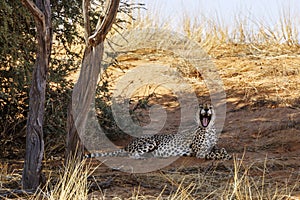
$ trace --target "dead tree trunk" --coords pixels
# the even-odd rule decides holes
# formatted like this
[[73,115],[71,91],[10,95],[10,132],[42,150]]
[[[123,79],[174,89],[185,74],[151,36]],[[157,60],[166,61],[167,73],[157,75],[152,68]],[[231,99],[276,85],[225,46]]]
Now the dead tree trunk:
[[43,124],[45,101],[45,94],[47,73],[48,69],[52,43],[51,13],[50,0],[36,0],[34,4],[31,0],[22,0],[23,4],[28,8],[33,15],[35,20],[37,31],[37,46],[36,59],[33,71],[32,80],[29,96],[29,110],[27,122],[26,137],[26,152],[22,180],[22,185],[24,189],[36,189],[41,184],[42,172],[42,160],[44,151],[43,128]]
[[85,130],[77,130],[80,129],[84,129],[88,112],[95,96],[95,93],[99,75],[104,48],[103,42],[113,23],[115,19],[117,12],[119,6],[120,0],[110,0],[107,7],[106,15],[102,21],[99,20],[95,30],[91,36],[91,31],[90,24],[88,12],[90,5],[90,0],[83,0],[83,16],[84,20],[85,36],[86,46],[81,68],[79,78],[73,89],[73,93],[71,102],[69,106],[68,115],[67,126],[66,149],[66,162],[70,157],[70,155],[74,156],[75,155],[80,157],[83,155],[84,149],[83,145],[80,140],[78,133]]

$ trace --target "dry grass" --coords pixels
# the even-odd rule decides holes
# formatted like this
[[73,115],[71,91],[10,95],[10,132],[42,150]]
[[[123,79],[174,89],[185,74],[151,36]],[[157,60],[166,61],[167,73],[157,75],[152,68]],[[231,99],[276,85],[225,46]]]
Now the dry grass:
[[72,199],[87,199],[88,193],[88,184],[87,179],[88,175],[92,172],[90,167],[86,167],[84,161],[83,161],[79,163],[75,161],[76,162],[69,162],[62,171],[59,176],[59,178],[57,182],[52,189],[50,186],[49,192],[42,192],[36,196],[38,200],[41,196],[45,196],[46,193],[47,199],[53,200],[58,199],[67,199],[65,200]]
[[[269,56],[282,54],[282,52],[289,53],[294,52],[294,48],[299,46],[299,30],[300,24],[299,20],[295,20],[300,16],[293,16],[289,8],[283,8],[280,14],[279,21],[271,25],[268,19],[258,19],[250,14],[243,16],[236,14],[235,21],[231,23],[231,26],[226,25],[217,17],[208,17],[203,14],[197,14],[196,16],[185,12],[181,17],[181,23],[176,25],[171,24],[172,18],[159,18],[160,14],[162,11],[161,7],[157,6],[155,8],[156,12],[152,13],[142,14],[138,13],[136,21],[132,21],[132,24],[127,27],[128,29],[141,28],[160,28],[174,30],[184,34],[188,37],[198,42],[204,48],[206,52],[210,53],[214,50],[228,44],[248,44],[243,47],[247,47],[256,53],[262,54],[266,54]],[[217,13],[216,16],[220,16]]]
[[[121,196],[114,193],[117,189],[116,185],[111,185],[112,190],[101,189],[101,181],[97,180],[98,175],[94,173],[97,168],[93,167],[85,161],[79,162],[70,162],[70,164],[62,169],[57,178],[50,177],[45,189],[40,189],[34,194],[27,193],[20,195],[20,193],[10,194],[13,198],[39,199],[126,199],[130,200],[137,199],[168,199],[172,200],[199,199],[222,199],[229,200],[233,199],[242,200],[275,200],[298,199],[295,195],[299,195],[300,184],[299,183],[299,177],[297,182],[288,181],[284,184],[273,180],[267,173],[273,167],[267,163],[271,163],[267,158],[261,162],[255,162],[248,164],[241,158],[235,157],[232,163],[214,163],[213,165],[193,166],[188,167],[184,166],[173,169],[167,169],[149,174],[135,174],[136,180],[142,180],[141,184],[161,188],[161,192],[148,192],[143,189],[141,185],[133,187],[123,186],[128,191]],[[89,194],[91,183],[98,185],[92,189],[93,192]],[[125,182],[126,176],[122,177],[122,175],[117,173],[120,179]],[[5,175],[1,173],[1,178]]]
[[293,190],[300,185],[296,184],[294,185],[286,185],[285,187],[277,185],[277,183],[271,183],[266,181],[266,176],[268,169],[267,164],[268,160],[266,158],[263,164],[262,168],[259,169],[262,174],[258,179],[251,175],[252,167],[258,167],[254,165],[246,167],[244,166],[243,159],[239,160],[238,161],[235,157],[234,162],[234,174],[233,179],[228,188],[223,194],[226,200],[227,199],[249,200],[256,199],[262,200],[265,199],[288,199],[292,197]]
[[89,164],[84,161],[78,162],[78,159],[72,159],[67,165],[62,167],[59,171],[45,170],[47,174],[47,183],[41,188],[36,191],[18,189],[16,188],[20,188],[21,175],[17,173],[13,172],[9,172],[8,168],[9,164],[5,164],[1,163],[0,167],[3,167],[1,171],[0,178],[0,196],[4,199],[16,198],[17,199],[45,199],[49,200],[66,199],[88,199],[88,193],[89,185],[87,177],[91,175],[97,167],[92,168]]

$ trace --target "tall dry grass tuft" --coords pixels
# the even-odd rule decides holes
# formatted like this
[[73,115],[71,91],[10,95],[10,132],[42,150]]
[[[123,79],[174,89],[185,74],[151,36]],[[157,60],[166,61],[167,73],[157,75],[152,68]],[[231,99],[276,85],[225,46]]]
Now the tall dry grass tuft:
[[218,47],[223,44],[227,42],[229,37],[229,28],[225,25],[214,20],[206,17],[203,15],[196,16],[192,16],[187,13],[185,13],[182,18],[181,23],[177,28],[177,31],[182,32],[189,38],[195,41],[196,41],[208,52],[213,49]]
[[[88,195],[89,185],[87,178],[93,173],[96,168],[92,168],[89,164],[87,164],[85,160],[80,161],[76,158],[72,158],[68,164],[62,168],[57,179],[52,181],[50,177],[45,190],[41,190],[35,195],[34,199],[44,199],[53,200],[62,199],[66,200],[83,199],[88,199]],[[49,176],[51,177],[51,173]]]
[[193,194],[196,187],[196,183],[192,181],[186,181],[185,177],[182,177],[181,181],[179,183],[172,178],[168,176],[165,175],[164,178],[166,178],[168,182],[169,182],[174,186],[177,188],[174,193],[171,193],[168,198],[168,199],[177,200],[194,199]]
[[293,195],[294,189],[300,185],[293,185],[286,184],[285,187],[274,182],[267,181],[266,175],[268,171],[267,165],[268,159],[266,158],[263,164],[263,168],[259,169],[262,174],[258,177],[251,175],[252,168],[260,168],[253,163],[249,166],[245,166],[243,162],[243,158],[239,160],[236,158],[234,158],[234,173],[233,180],[229,183],[227,191],[226,189],[222,196],[226,199],[233,200],[231,199],[242,200],[253,200],[253,199],[257,200],[274,199],[279,200],[288,199],[292,199]]

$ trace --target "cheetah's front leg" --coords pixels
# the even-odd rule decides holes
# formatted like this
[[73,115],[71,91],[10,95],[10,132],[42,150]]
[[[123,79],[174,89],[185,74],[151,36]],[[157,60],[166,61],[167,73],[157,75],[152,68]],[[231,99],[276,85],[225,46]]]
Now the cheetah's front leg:
[[206,154],[205,157],[206,160],[228,160],[232,159],[232,156],[226,152],[225,148],[218,149],[216,146],[214,146],[209,153]]

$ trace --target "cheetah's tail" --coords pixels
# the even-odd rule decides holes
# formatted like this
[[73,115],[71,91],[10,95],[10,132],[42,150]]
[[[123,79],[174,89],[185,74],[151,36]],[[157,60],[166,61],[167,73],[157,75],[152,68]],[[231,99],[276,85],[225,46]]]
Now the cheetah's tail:
[[98,153],[98,152],[86,154],[85,157],[85,158],[89,158],[104,157],[123,157],[128,156],[128,152],[127,152],[123,149],[119,149],[121,150],[118,150],[110,152],[106,152]]

